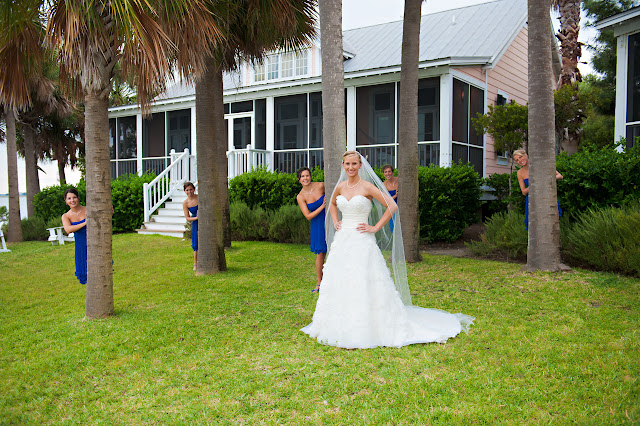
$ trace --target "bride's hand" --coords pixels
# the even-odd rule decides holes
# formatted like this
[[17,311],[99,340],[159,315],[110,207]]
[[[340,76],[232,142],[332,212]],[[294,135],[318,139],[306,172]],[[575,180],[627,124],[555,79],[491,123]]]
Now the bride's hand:
[[340,230],[342,225],[340,221],[334,223],[334,227],[336,231]]
[[361,224],[357,225],[356,230],[362,233],[368,232],[371,233],[375,233],[376,231],[375,227],[372,226],[366,223],[359,223]]

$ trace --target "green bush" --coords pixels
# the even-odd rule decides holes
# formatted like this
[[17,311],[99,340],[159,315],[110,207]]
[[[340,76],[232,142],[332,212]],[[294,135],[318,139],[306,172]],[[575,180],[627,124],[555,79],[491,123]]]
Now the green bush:
[[428,167],[419,167],[419,197],[420,237],[430,242],[439,241],[453,242],[459,238],[467,227],[478,221],[478,211],[480,207],[481,183],[482,181],[471,165],[456,164],[445,168],[432,165]]
[[65,185],[51,186],[43,189],[39,192],[35,194],[33,203],[34,205],[34,216],[40,217],[46,224],[53,218],[60,218],[69,209],[64,200],[64,193],[66,189],[74,187],[78,190],[81,205],[86,205],[86,182],[82,179],[76,186],[72,185]]
[[237,201],[230,203],[230,216],[232,239],[238,241],[246,241],[248,240],[259,241],[268,239],[269,229],[269,222],[272,215],[260,207],[250,209],[244,202]]
[[111,187],[113,207],[113,232],[128,232],[133,231],[141,227],[144,221],[143,187],[144,183],[149,183],[155,178],[155,174],[149,173],[139,176],[134,174],[124,175],[111,182]]
[[8,210],[6,206],[0,206],[0,223],[3,223],[8,221]]
[[45,227],[45,222],[39,217],[35,216],[31,218],[26,218],[21,220],[21,224],[23,237],[23,241],[47,241],[49,234]]
[[261,167],[250,172],[239,175],[229,181],[229,193],[230,203],[239,201],[243,202],[251,209],[258,207],[266,210],[273,211],[284,205],[288,205],[296,203],[296,197],[301,187],[294,174],[274,172],[267,171],[265,167]]
[[512,211],[510,215],[508,212],[500,212],[495,214],[485,222],[486,228],[486,232],[482,234],[480,241],[472,241],[467,244],[474,254],[484,256],[492,254],[503,254],[515,259],[526,259],[528,243],[528,233],[524,226],[524,214]]
[[622,207],[609,207],[594,209],[589,209],[577,218],[566,230],[563,237],[563,248],[565,253],[572,261],[591,266],[599,270],[618,272],[631,275],[640,276],[640,212],[640,200],[635,200]]
[[310,239],[310,227],[309,222],[304,216],[297,205],[284,205],[277,210],[271,218],[268,235],[271,241],[287,243],[309,243]]
[[509,200],[509,174],[500,174],[496,173],[483,179],[483,183],[490,188],[490,194],[496,198],[492,200],[487,200],[483,202],[483,210],[488,218],[499,212],[503,212],[507,211]]
[[45,224],[45,228],[51,228],[63,226],[61,218],[61,216],[57,216],[49,219]]
[[640,145],[638,144],[619,153],[613,146],[596,149],[587,149],[572,155],[561,154],[557,160],[557,168],[565,179],[558,181],[558,194],[560,205],[564,213],[574,218],[590,208],[603,208],[609,206],[622,206],[634,199],[640,199]]

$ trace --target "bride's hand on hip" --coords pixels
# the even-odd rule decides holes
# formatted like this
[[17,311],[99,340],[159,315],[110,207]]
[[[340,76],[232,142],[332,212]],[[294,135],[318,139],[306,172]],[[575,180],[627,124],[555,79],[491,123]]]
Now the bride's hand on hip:
[[368,232],[371,233],[375,233],[376,231],[375,227],[372,226],[366,223],[359,223],[361,224],[357,225],[356,230],[362,233]]
[[334,222],[334,227],[336,231],[340,230],[342,225],[341,222],[342,221],[337,221],[339,222]]

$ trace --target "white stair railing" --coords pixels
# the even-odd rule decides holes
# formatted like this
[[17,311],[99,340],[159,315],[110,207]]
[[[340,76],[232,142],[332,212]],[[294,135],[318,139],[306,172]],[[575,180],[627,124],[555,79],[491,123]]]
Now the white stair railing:
[[171,164],[151,182],[143,184],[144,208],[144,222],[148,222],[151,215],[171,196],[173,191],[189,179],[195,180],[195,173],[191,173],[191,160],[188,148],[181,153],[176,153],[175,150],[171,150]]
[[229,179],[252,170],[257,167],[264,166],[268,166],[273,163],[271,157],[273,154],[265,150],[255,149],[254,150],[250,144],[244,149],[234,149],[227,152],[228,162],[228,169]]

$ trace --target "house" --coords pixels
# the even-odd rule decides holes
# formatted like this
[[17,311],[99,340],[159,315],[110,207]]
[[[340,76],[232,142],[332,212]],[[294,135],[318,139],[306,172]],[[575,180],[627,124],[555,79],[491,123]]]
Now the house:
[[[481,176],[508,171],[507,157],[494,150],[491,138],[476,132],[470,119],[486,111],[488,105],[514,101],[520,104],[527,103],[528,65],[527,0],[497,0],[422,16],[420,37],[418,111],[419,164],[447,166],[460,161],[471,164]],[[272,52],[261,65],[244,64],[237,73],[224,75],[224,104],[228,135],[229,178],[244,172],[256,165],[265,165],[271,170],[293,172],[301,166],[323,167],[320,43],[318,39],[311,47],[301,52]],[[402,20],[343,32],[346,108],[347,148],[360,150],[374,167],[388,164],[397,165],[398,135],[398,111],[402,34]],[[175,159],[191,165],[189,178],[195,179],[194,156],[198,155],[195,128],[195,91],[193,86],[176,84],[154,100],[151,117],[143,118],[137,105],[110,108],[110,137],[113,176],[152,170],[159,174],[171,164],[170,154],[173,149]],[[561,70],[557,50],[553,56],[556,71]],[[166,194],[149,193],[149,198],[166,199]],[[145,221],[149,218],[145,201]]]
[[627,146],[631,146],[635,143],[635,139],[640,136],[640,7],[635,7],[600,21],[595,25],[598,30],[604,30],[609,29],[613,30],[617,43],[616,90],[615,127],[614,140],[618,140],[622,137],[626,138]]

